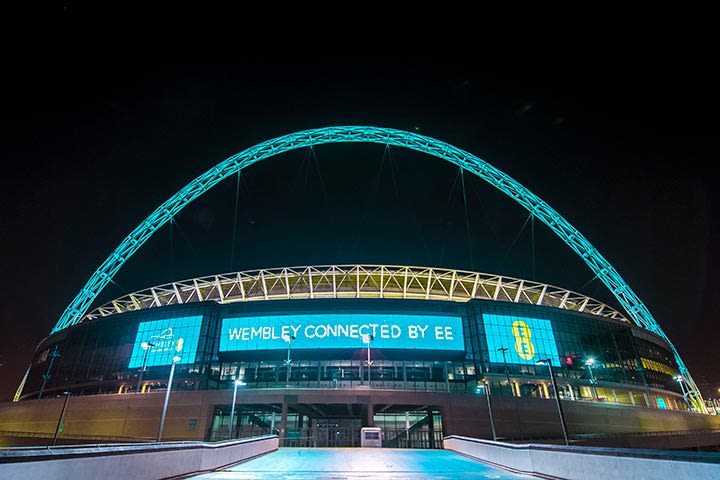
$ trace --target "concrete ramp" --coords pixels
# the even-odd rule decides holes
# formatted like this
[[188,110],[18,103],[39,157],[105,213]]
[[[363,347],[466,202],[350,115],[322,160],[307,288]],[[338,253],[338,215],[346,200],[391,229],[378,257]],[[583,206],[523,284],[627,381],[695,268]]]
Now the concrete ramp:
[[312,479],[333,480],[406,480],[431,480],[529,479],[537,477],[514,474],[508,471],[492,467],[453,452],[442,450],[424,450],[365,448],[330,448],[324,449],[282,448],[276,451],[223,470],[192,477],[196,479],[237,480],[308,480]]

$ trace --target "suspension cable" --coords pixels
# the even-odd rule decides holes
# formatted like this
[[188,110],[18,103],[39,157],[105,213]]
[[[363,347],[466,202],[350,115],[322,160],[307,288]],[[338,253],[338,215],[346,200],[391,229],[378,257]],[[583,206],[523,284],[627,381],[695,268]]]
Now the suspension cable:
[[505,260],[514,246],[530,220],[534,216],[532,215],[534,214],[530,213],[523,224],[510,245],[503,258],[503,262]]
[[467,238],[467,242],[470,260],[471,268],[473,271],[475,268],[472,247],[468,210],[467,197],[465,187],[463,168],[459,167],[462,189],[464,208],[465,222]]
[[170,242],[170,266],[171,274],[172,278],[175,278],[174,258],[173,239],[173,231],[174,217],[171,217],[169,222]]
[[[363,211],[361,216],[361,220],[356,228],[361,228],[365,225],[368,212],[372,203],[374,205],[380,186],[383,169],[389,149],[389,145],[385,145],[381,158],[377,173],[375,179],[373,190],[369,190],[363,206]],[[353,254],[360,241],[360,233],[354,235],[355,239],[350,252]]]
[[239,196],[241,177],[240,179],[241,173],[239,169],[237,176],[235,202],[233,229],[231,249],[230,266],[230,271],[234,271],[234,258],[236,237],[237,227],[237,220],[239,200]]
[[534,213],[531,213],[531,251],[532,273],[532,280],[536,280],[536,274],[535,251],[535,217]]
[[388,145],[388,156],[392,182],[395,190],[396,198],[400,201],[404,199],[403,203],[404,203],[418,231],[418,235],[421,241],[429,262],[432,262],[432,256],[424,235],[423,234],[422,227],[414,210],[411,204],[407,199],[407,196],[401,198],[396,178],[400,177],[399,166],[397,165],[398,161],[393,161],[393,157],[397,160],[392,149]]

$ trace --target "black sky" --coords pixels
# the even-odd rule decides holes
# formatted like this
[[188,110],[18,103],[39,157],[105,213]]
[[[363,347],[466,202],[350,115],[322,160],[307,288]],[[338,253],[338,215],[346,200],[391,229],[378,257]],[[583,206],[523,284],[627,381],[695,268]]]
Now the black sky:
[[[267,38],[262,42],[209,38],[149,43],[127,41],[99,42],[62,36],[8,53],[2,85],[4,198],[0,206],[3,298],[0,320],[6,338],[0,347],[0,400],[12,397],[37,343],[45,337],[76,292],[119,242],[159,204],[204,171],[231,155],[264,140],[303,129],[335,125],[371,125],[418,131],[474,153],[515,178],[550,204],[587,237],[631,285],[670,336],[705,394],[720,387],[716,331],[720,313],[718,196],[712,172],[717,159],[717,79],[705,45],[647,42],[490,49],[467,39],[399,40],[390,48],[333,42],[331,38]],[[171,280],[243,269],[312,264],[363,263],[408,264],[473,269],[548,282],[613,302],[586,266],[542,225],[534,225],[534,257],[526,211],[478,179],[465,177],[468,225],[457,167],[413,152],[367,145],[335,145],[272,158],[245,171],[240,184],[235,249],[231,252],[237,178],[225,181],[178,215],[176,227],[160,231],[127,265],[103,294],[105,299]]]

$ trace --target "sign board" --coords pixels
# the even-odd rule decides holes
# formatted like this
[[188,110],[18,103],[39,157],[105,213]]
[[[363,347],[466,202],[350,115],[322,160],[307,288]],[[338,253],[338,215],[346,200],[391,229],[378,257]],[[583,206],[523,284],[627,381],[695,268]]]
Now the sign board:
[[225,318],[221,322],[220,352],[235,352],[288,349],[288,338],[292,349],[315,349],[362,348],[367,346],[366,339],[370,334],[373,338],[371,348],[390,349],[408,349],[454,351],[464,351],[462,317],[447,315],[367,314],[345,313],[321,313],[312,314],[272,315]]
[[[544,319],[505,315],[483,314],[483,322],[489,351],[490,361],[496,363],[521,364],[534,364],[539,360],[550,359],[553,366],[560,366],[559,356],[551,321]],[[501,349],[507,349],[504,353]]]
[[[203,316],[192,316],[142,322],[139,324],[128,368],[141,368],[145,359],[147,367],[156,366],[171,365],[173,356],[178,355],[182,358],[177,364],[191,364],[195,362],[200,331],[202,324]],[[147,349],[143,347],[144,343]]]

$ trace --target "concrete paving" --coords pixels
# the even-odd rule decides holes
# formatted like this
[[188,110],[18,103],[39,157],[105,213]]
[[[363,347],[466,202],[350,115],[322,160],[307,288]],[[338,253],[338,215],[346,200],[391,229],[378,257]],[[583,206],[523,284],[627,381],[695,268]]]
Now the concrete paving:
[[385,449],[363,448],[282,448],[276,451],[223,470],[192,477],[193,479],[214,480],[407,480],[483,480],[487,479],[510,480],[528,480],[535,477],[516,474],[478,462],[451,451],[436,450]]

